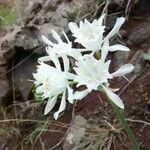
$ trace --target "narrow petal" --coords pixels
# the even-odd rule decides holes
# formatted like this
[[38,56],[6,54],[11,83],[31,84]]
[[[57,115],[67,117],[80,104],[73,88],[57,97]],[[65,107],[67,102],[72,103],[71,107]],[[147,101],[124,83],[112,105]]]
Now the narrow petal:
[[105,17],[105,14],[104,14],[98,19],[99,25],[100,26],[102,26],[104,17]]
[[52,60],[56,68],[61,71],[61,67],[58,57],[56,55],[52,55],[54,56],[51,56],[51,60]]
[[134,67],[132,64],[126,64],[122,66],[118,69],[118,70],[111,74],[113,77],[123,76],[124,75],[129,73],[133,71]]
[[109,40],[107,38],[102,48],[101,54],[101,58],[104,62],[108,54],[109,46]]
[[52,47],[48,45],[46,48],[46,50],[47,54],[51,55],[51,53],[53,50],[53,48]]
[[54,119],[57,120],[60,113],[65,109],[66,105],[66,91],[64,91],[63,94],[60,106],[58,111],[54,113]]
[[79,24],[80,29],[83,30],[84,28],[84,24],[82,20],[81,20]]
[[88,90],[81,91],[77,91],[74,93],[73,94],[73,89],[71,89],[68,85],[68,100],[72,105],[73,103],[73,101],[76,100],[80,100],[84,98],[89,92]]
[[41,57],[37,60],[39,61],[43,61],[44,62],[52,60],[51,59],[51,57],[49,56],[45,56]]
[[91,25],[89,21],[85,18],[84,23],[86,24],[84,25],[90,26]]
[[130,49],[129,48],[125,46],[120,44],[117,44],[109,47],[109,51],[113,52],[118,50],[121,51],[130,51]]
[[67,98],[70,103],[73,104],[73,99],[74,101],[73,94],[73,89],[68,86],[67,88],[68,92],[68,98]]
[[45,43],[46,44],[51,46],[55,45],[43,35],[42,36],[41,35],[42,39]]
[[52,30],[51,31],[53,36],[55,40],[59,43],[63,42],[62,41],[60,37],[56,31]]
[[65,32],[62,30],[62,32],[65,37],[67,41],[67,43],[71,43],[68,38]]
[[83,90],[85,91],[76,91],[74,94],[74,99],[76,100],[80,100],[84,98],[89,92],[88,90]]
[[44,113],[44,115],[48,114],[53,108],[55,105],[57,100],[57,96],[54,96],[52,99],[48,99],[48,101],[45,108]]
[[76,74],[71,73],[69,72],[65,72],[67,79],[72,80],[76,77]]
[[69,60],[66,55],[63,55],[62,58],[63,58],[64,70],[66,72],[68,72],[69,68]]
[[117,18],[116,22],[113,28],[106,37],[105,39],[109,39],[115,35],[120,29],[122,25],[125,21],[125,18],[123,17],[119,17],[121,18]]
[[118,95],[114,93],[108,88],[104,86],[103,87],[103,88],[105,92],[112,102],[122,109],[124,109],[124,105],[122,101]]
[[68,24],[69,28],[73,34],[78,32],[79,29],[77,24],[73,22],[71,22]]

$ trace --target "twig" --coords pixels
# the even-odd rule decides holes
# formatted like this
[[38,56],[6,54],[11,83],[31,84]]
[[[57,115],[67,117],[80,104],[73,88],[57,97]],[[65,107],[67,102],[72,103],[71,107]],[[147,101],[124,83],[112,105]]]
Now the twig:
[[107,146],[106,150],[110,150],[112,144],[113,138],[112,134],[108,142],[108,146]]
[[110,127],[111,127],[112,131],[114,131],[118,133],[119,133],[115,127],[108,122],[105,123]]
[[106,16],[108,11],[108,6],[110,2],[111,1],[106,0],[106,2],[105,7],[104,7],[102,12],[101,14],[102,16],[105,12]]
[[93,15],[93,18],[95,18],[99,10],[106,2],[105,1],[99,5],[97,3],[97,5],[96,8],[97,6],[96,10]]
[[43,142],[40,136],[39,139],[39,140],[41,144],[42,150],[46,150]]
[[147,126],[150,126],[150,123],[147,122],[142,120],[139,120],[127,119],[127,121],[138,123],[143,123],[144,124],[142,128],[141,129],[141,133],[145,127],[145,126],[149,125]]
[[0,123],[15,122],[18,122],[16,121],[21,122],[31,122],[44,123],[44,121],[37,120],[27,119],[7,119],[3,120],[0,120]]
[[142,123],[146,125],[150,126],[150,123],[142,120],[138,120],[130,119],[125,119],[128,121],[138,123]]
[[119,93],[118,95],[120,96],[128,87],[139,75],[140,74],[135,75],[130,81],[131,82],[127,82],[129,83],[125,86],[124,87]]
[[129,8],[131,1],[131,0],[128,0],[127,3],[125,11],[125,16],[128,21],[128,19],[130,8]]
[[39,129],[41,128],[37,129],[36,130],[36,131],[49,132],[61,133],[65,133],[63,131],[55,130],[43,129]]

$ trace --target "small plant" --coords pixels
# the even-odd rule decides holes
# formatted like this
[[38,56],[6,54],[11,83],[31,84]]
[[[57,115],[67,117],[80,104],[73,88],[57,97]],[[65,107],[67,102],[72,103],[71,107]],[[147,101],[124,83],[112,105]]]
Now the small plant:
[[[115,90],[109,87],[109,80],[126,74],[131,72],[135,67],[131,64],[126,64],[120,67],[117,71],[110,73],[109,70],[111,60],[107,60],[107,56],[109,52],[113,52],[118,50],[123,51],[129,51],[129,48],[125,46],[120,44],[110,45],[110,39],[115,36],[125,21],[125,18],[121,17],[116,20],[116,23],[111,31],[104,37],[105,27],[103,23],[104,16],[106,15],[102,15],[98,20],[96,18],[91,24],[88,20],[80,21],[79,27],[75,22],[70,22],[68,25],[72,33],[75,38],[75,42],[77,42],[85,48],[78,49],[73,47],[67,36],[64,31],[62,31],[65,38],[67,42],[62,41],[59,35],[53,30],[52,31],[53,38],[55,39],[56,43],[54,43],[49,40],[42,34],[42,38],[46,45],[46,51],[48,55],[38,59],[39,65],[37,69],[37,72],[33,74],[35,87],[35,91],[36,95],[40,93],[42,100],[47,100],[47,102],[44,113],[45,115],[49,113],[54,107],[56,103],[60,103],[60,106],[57,112],[54,113],[54,119],[58,119],[60,113],[64,111],[66,107],[67,102],[73,104],[75,100],[80,100],[93,90],[97,90],[105,95],[112,106],[122,124],[123,124],[135,149],[139,150],[139,146],[134,137],[123,115],[122,109],[124,109],[124,105],[122,101],[118,95],[114,93]],[[85,89],[81,91],[76,90],[72,87],[77,87],[76,89],[81,88],[79,87],[84,85]],[[75,61],[74,67],[71,67],[71,58]],[[49,66],[46,62],[51,62]]]
[[20,135],[18,134],[20,134],[18,130],[14,127],[8,127],[4,126],[6,127],[0,127],[0,136],[9,138],[10,137],[16,134]]
[[17,14],[14,13],[16,12],[12,12],[11,8],[10,8],[6,6],[0,6],[0,29],[1,29],[8,25],[13,23],[16,19]]

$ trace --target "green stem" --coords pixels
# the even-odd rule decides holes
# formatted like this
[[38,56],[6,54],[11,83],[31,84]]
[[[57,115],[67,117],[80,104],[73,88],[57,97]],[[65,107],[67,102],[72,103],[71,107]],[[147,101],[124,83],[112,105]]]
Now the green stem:
[[117,115],[117,116],[121,123],[124,127],[128,135],[129,139],[131,142],[133,146],[134,150],[140,150],[140,147],[138,143],[135,138],[134,134],[133,134],[131,129],[128,125],[127,120],[126,122],[125,117],[121,109],[120,110],[118,106],[117,106],[108,98],[110,103],[112,106],[114,110]]

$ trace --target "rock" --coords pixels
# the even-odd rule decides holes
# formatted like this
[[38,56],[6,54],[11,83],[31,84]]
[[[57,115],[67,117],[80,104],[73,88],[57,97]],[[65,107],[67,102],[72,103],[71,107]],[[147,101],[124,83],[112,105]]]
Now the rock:
[[41,45],[41,42],[39,40],[40,36],[39,32],[40,33],[36,27],[32,26],[28,26],[23,28],[22,28],[20,32],[17,32],[14,39],[15,40],[14,44],[15,43],[14,45],[15,49],[20,48],[22,48],[24,50],[33,52],[32,51]]
[[140,44],[144,42],[144,41],[149,39],[150,37],[150,27],[149,22],[145,22],[147,23],[141,24],[138,26],[132,31],[131,30],[131,34],[130,32],[128,36],[127,44],[130,46],[137,44],[139,45]]
[[[12,72],[13,73],[12,75],[13,81],[12,81],[15,86],[15,89],[18,90],[21,94],[21,95],[24,100],[28,100],[29,96],[29,95],[31,92],[33,86],[33,82],[32,82],[28,80],[33,80],[32,73],[35,72],[36,72],[37,60],[39,56],[34,54],[35,55],[30,55],[30,57],[28,57],[28,54],[27,52],[22,50],[21,53],[23,54],[20,54],[20,52],[16,52],[21,55],[17,56],[19,55],[15,56],[15,57],[17,61],[14,63],[17,64],[21,63],[20,65],[15,68]],[[29,58],[27,60],[22,63],[21,62],[23,59],[23,57],[27,57]]]
[[[51,28],[59,32],[63,29],[64,30],[68,29],[67,25],[69,21],[77,20],[78,19],[95,8],[96,4],[95,5],[95,0],[88,1],[84,0],[60,1],[62,0],[30,0],[29,5],[25,10],[22,16],[17,20],[15,24],[5,30],[7,31],[1,34],[0,41],[0,77],[3,76],[0,80],[0,96],[3,100],[10,90],[12,91],[12,87],[9,82],[13,79],[13,83],[15,87],[15,90],[20,92],[20,96],[24,99],[27,100],[32,87],[32,83],[27,80],[32,78],[32,73],[35,72],[37,61],[37,57],[39,57],[45,53],[45,48],[41,40],[41,33],[51,39]],[[10,68],[12,61],[13,63],[13,72],[7,76],[7,72]],[[3,86],[6,88],[2,90]],[[10,75],[13,74],[13,76]]]
[[1,52],[0,54],[0,104],[4,99],[5,98],[6,98],[10,91],[10,84],[6,74],[7,68],[7,62],[3,57]]
[[3,100],[6,98],[10,91],[10,85],[8,80],[0,79],[0,101],[3,101],[3,104],[5,104],[5,102]]
[[127,61],[130,55],[130,52],[126,52],[118,51],[114,53],[114,57],[113,60],[114,58],[114,63],[115,69],[112,71],[115,71],[116,70],[124,64],[128,62]]
[[143,55],[142,56],[143,52],[140,48],[137,52],[136,50],[136,52],[132,57],[130,61],[131,64],[135,64],[134,73],[136,74],[140,73],[140,71],[144,68],[144,64]]
[[63,148],[65,150],[71,150],[69,149],[75,150],[76,148],[74,147],[77,147],[85,134],[85,126],[87,122],[82,116],[78,115],[79,116],[75,116],[75,118],[73,122],[72,126],[66,136],[64,141]]

